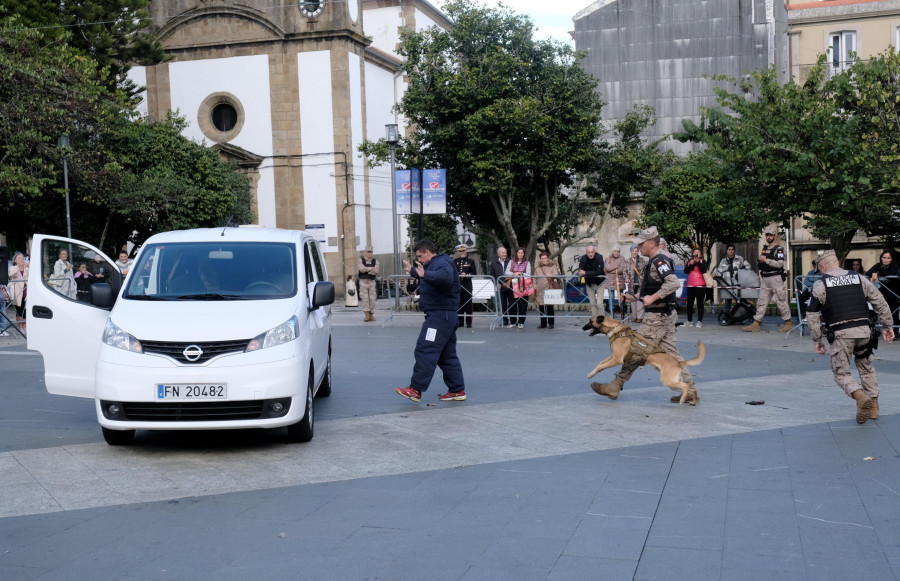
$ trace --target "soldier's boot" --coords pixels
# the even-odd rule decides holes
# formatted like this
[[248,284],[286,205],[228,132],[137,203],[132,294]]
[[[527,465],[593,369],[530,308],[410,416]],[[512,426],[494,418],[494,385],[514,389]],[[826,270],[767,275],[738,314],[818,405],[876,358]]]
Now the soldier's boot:
[[857,409],[856,420],[858,424],[864,424],[871,416],[872,407],[873,407],[872,399],[865,394],[862,389],[854,390],[851,395],[857,404]]
[[869,419],[874,420],[878,420],[879,416],[878,397],[871,397],[872,406],[870,412]]
[[594,392],[607,397],[612,400],[616,400],[625,382],[620,378],[616,377],[610,383],[602,383],[592,382],[591,387]]
[[370,311],[369,314],[369,320],[370,322],[374,322],[376,320],[374,316],[374,311]]
[[792,320],[789,319],[784,322],[783,326],[781,326],[778,330],[778,332],[786,332],[790,331],[793,327],[793,325]]
[[753,323],[743,328],[743,331],[748,332],[760,332],[761,330],[759,321],[754,320]]
[[365,311],[365,317],[364,322],[369,322],[373,320],[370,312],[369,311]]

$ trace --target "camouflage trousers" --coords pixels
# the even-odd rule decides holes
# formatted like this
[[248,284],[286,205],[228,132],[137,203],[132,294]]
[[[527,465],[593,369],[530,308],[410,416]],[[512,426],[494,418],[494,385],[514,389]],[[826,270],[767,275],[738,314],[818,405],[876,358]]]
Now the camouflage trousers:
[[[686,361],[677,350],[676,343],[676,330],[675,325],[678,315],[674,310],[668,315],[663,313],[649,312],[644,313],[643,322],[637,330],[639,334],[656,343],[667,353],[679,361]],[[639,365],[635,363],[624,363],[619,372],[616,373],[616,377],[627,382]],[[693,383],[693,379],[687,367],[681,369],[680,381],[687,383]]]
[[359,298],[364,312],[374,312],[375,308],[376,292],[376,284],[374,280],[364,279],[359,280]]
[[[837,336],[831,346],[831,365],[836,383],[849,397],[856,390],[862,388],[864,393],[870,397],[878,397],[879,391],[876,372],[872,364],[873,354],[863,358],[855,357],[853,351],[862,349],[869,343],[870,337],[858,338]],[[858,383],[851,374],[850,360],[853,356],[860,378]]]
[[779,275],[772,276],[761,277],[761,286],[757,303],[757,310],[753,320],[761,323],[767,308],[773,297],[782,318],[786,321],[791,320],[791,312],[789,307],[785,282]]

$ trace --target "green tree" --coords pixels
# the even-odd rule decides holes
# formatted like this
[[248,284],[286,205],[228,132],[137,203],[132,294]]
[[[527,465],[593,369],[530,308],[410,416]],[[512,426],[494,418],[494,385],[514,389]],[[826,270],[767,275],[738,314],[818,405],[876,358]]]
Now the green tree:
[[[112,90],[119,87],[132,97],[144,88],[136,86],[126,75],[134,64],[149,66],[169,59],[157,37],[148,12],[149,0],[70,0],[63,2],[48,2],[44,0],[1,0],[0,5],[0,19],[6,16],[19,16],[16,26],[39,29],[44,39],[65,40],[69,46],[89,57],[100,67],[107,71],[107,86]],[[7,26],[3,26],[5,34],[11,32]]]
[[892,215],[893,198],[883,191],[886,184],[873,181],[884,147],[866,148],[868,132],[872,130],[871,120],[847,107],[854,98],[867,103],[866,96],[876,86],[859,86],[852,80],[867,64],[860,62],[845,73],[829,77],[825,57],[821,56],[805,83],[779,83],[774,69],[754,72],[737,84],[735,90],[716,89],[719,107],[704,111],[699,124],[684,122],[684,131],[676,137],[706,144],[710,154],[721,162],[725,170],[722,174],[728,183],[737,185],[732,190],[750,202],[746,207],[757,218],[783,222],[792,217],[805,217],[812,235],[829,241],[841,259],[849,252],[851,240],[857,231],[876,232],[884,228],[886,217]]
[[[0,231],[23,237],[32,232],[31,227],[52,225],[62,206],[62,158],[64,153],[69,157],[73,180],[80,180],[84,191],[96,191],[107,176],[106,166],[112,160],[102,146],[103,136],[119,116],[129,108],[122,93],[107,91],[105,72],[97,68],[95,63],[69,47],[62,38],[46,39],[37,31],[24,29],[16,18],[0,20],[0,38],[0,205],[5,209],[0,214]],[[67,153],[56,146],[60,135],[70,135],[73,146]],[[64,233],[65,215],[63,210],[62,223]]]
[[154,233],[178,229],[222,226],[229,222],[235,225],[252,221],[249,183],[246,177],[220,159],[218,152],[181,135],[187,124],[186,119],[170,113],[165,120],[148,119],[121,122],[117,132],[109,137],[108,146],[117,158],[117,186],[95,201],[105,212],[104,221],[97,221],[105,230],[98,235],[101,241],[110,237],[118,241],[128,239],[138,244]]
[[737,194],[739,184],[729,183],[722,176],[723,163],[707,153],[700,153],[676,160],[661,177],[659,182],[646,196],[641,221],[647,225],[656,225],[660,233],[670,244],[670,249],[686,260],[690,258],[690,249],[695,246],[703,249],[707,262],[711,259],[712,246],[717,242],[738,241],[755,237],[767,222],[764,217],[753,209],[749,200]]
[[[533,40],[531,21],[504,8],[484,8],[468,0],[454,0],[443,7],[455,25],[449,32],[433,27],[422,32],[403,31],[399,53],[406,59],[402,66],[410,82],[398,110],[409,120],[413,132],[398,148],[398,159],[408,167],[440,167],[448,169],[448,210],[460,219],[467,230],[493,242],[515,248],[522,246],[531,257],[537,244],[565,218],[560,206],[571,198],[576,175],[590,171],[598,156],[599,116],[603,103],[595,91],[596,81],[582,70],[570,48],[559,43]],[[386,159],[385,143],[366,143],[359,149],[377,163]]]

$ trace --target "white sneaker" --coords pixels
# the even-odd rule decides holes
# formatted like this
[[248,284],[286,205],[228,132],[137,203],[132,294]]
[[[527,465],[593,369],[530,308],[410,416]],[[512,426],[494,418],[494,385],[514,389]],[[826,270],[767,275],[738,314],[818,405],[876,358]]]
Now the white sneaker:
[[5,331],[0,331],[0,337],[4,337],[9,336],[9,334],[8,332],[4,330]]
[[696,324],[696,328],[701,328],[702,326],[702,322],[698,321]]

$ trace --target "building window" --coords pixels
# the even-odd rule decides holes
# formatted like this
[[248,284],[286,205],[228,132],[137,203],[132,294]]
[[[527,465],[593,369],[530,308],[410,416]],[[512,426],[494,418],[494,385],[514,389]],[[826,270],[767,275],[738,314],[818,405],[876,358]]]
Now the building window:
[[848,68],[853,62],[853,57],[857,51],[856,32],[845,31],[831,34],[830,52],[830,60],[832,71],[835,74],[842,72]]
[[241,131],[246,118],[244,109],[239,99],[235,96],[226,92],[218,92],[210,95],[202,101],[197,114],[198,126],[205,136],[214,143],[227,143],[236,137]]
[[220,103],[213,108],[212,113],[212,121],[214,126],[221,132],[227,132],[232,130],[237,123],[237,113],[233,106],[228,103]]

